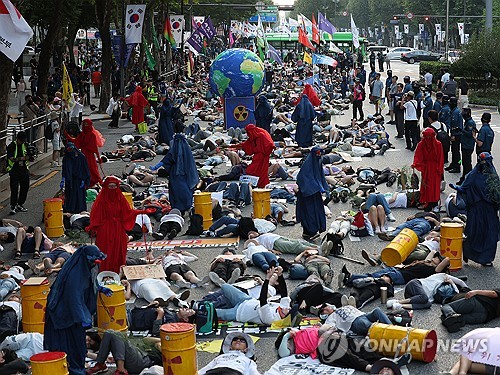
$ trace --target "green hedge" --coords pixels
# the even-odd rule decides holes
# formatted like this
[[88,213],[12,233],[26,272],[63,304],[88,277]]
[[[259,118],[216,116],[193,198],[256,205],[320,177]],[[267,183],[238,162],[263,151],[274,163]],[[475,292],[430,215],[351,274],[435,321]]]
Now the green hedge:
[[443,68],[450,68],[451,64],[450,63],[435,61],[437,62],[421,62],[419,68],[419,74],[423,76],[424,75],[426,71],[430,71],[433,76],[433,82],[436,83],[439,76],[440,76],[442,67]]
[[500,89],[490,88],[480,90],[470,90],[468,95],[469,101],[472,104],[487,105],[496,106],[500,104]]

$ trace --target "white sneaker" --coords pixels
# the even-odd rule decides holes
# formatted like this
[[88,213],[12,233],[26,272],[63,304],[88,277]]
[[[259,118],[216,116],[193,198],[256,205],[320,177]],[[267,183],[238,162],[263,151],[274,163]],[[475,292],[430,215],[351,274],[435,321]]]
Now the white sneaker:
[[230,284],[231,284],[235,283],[237,279],[241,276],[241,269],[239,268],[237,268],[232,271],[230,278],[229,278],[227,283]]
[[392,212],[387,215],[387,219],[391,222],[395,222],[396,220],[396,219],[392,213]]
[[356,300],[354,296],[349,296],[348,300],[348,304],[351,306],[356,307]]
[[341,305],[343,306],[347,306],[349,304],[348,297],[346,295],[342,295],[341,298]]
[[181,289],[183,288],[187,289],[190,289],[191,287],[191,283],[182,280],[178,280],[174,283]]
[[388,309],[391,309],[393,306],[393,304],[399,302],[395,299],[391,299],[387,301],[386,305]]
[[402,304],[398,302],[394,302],[392,306],[392,309],[395,310],[401,309],[403,306]]
[[212,271],[213,272],[209,272],[209,277],[212,282],[219,287],[224,284],[225,284],[225,281],[221,278],[214,272]]

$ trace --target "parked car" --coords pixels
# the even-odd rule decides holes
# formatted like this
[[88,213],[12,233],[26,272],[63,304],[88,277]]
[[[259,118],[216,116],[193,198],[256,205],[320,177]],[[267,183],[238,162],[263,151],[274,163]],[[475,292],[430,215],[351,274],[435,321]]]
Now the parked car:
[[406,53],[414,50],[414,48],[406,47],[398,47],[390,49],[387,55],[390,60],[400,60],[401,56],[402,53]]
[[[453,63],[457,61],[460,57],[460,51],[449,51],[448,54],[448,62]],[[446,62],[446,58],[444,56],[440,58],[440,61],[445,62]]]
[[378,52],[382,52],[383,55],[386,55],[388,52],[389,51],[389,47],[385,46],[371,46],[367,47],[368,54],[370,54],[372,50],[376,54],[378,54]]
[[442,54],[430,52],[430,51],[419,50],[416,50],[405,53],[402,53],[401,58],[401,60],[411,64],[422,61],[439,61],[442,56]]

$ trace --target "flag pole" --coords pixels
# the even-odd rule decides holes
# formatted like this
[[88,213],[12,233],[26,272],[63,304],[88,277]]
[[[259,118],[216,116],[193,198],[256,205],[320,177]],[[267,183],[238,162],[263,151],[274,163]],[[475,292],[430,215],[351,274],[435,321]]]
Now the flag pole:
[[121,54],[120,69],[120,94],[122,98],[125,97],[125,70],[124,66],[125,54],[126,43],[125,45],[125,31],[126,15],[125,0],[122,0],[122,32],[121,45],[121,49],[120,56]]

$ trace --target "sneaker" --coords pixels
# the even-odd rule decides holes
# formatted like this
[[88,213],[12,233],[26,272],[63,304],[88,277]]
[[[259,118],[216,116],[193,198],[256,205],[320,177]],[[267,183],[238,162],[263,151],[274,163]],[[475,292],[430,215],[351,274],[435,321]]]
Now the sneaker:
[[453,333],[459,331],[461,327],[463,327],[465,324],[464,320],[461,314],[452,314],[444,319],[442,323],[447,329],[449,333]]
[[175,285],[179,287],[181,289],[190,289],[191,287],[191,283],[181,280],[177,280],[175,283]]
[[403,307],[404,306],[400,303],[396,301],[392,304],[392,309],[395,310],[402,309]]
[[324,280],[325,286],[330,286],[332,282],[334,275],[334,271],[330,269],[325,276]]
[[356,300],[354,296],[349,296],[348,301],[348,305],[355,307],[356,307]]
[[190,295],[190,290],[186,290],[181,293],[177,295],[177,298],[180,300],[184,301],[188,299]]
[[201,235],[203,237],[211,237],[215,238],[215,232],[209,231],[211,230],[205,230],[207,231],[203,231]]
[[341,298],[341,303],[342,307],[345,306],[347,306],[349,304],[348,299],[349,298],[345,295],[342,295]]
[[204,278],[200,280],[196,283],[195,283],[197,287],[201,287],[205,284],[207,284],[210,280],[209,276],[205,276]]
[[388,221],[393,222],[397,221],[396,220],[396,219],[392,213],[392,212],[388,214],[387,213],[387,217]]
[[230,284],[231,284],[235,283],[237,279],[241,276],[241,269],[239,268],[237,268],[232,271],[230,278],[229,278],[227,283]]
[[159,232],[156,232],[152,233],[153,238],[157,240],[163,240],[165,236],[163,233]]
[[364,259],[372,266],[376,266],[378,264],[377,260],[370,255],[365,249],[362,249],[361,254]]
[[345,277],[344,273],[340,273],[337,277],[337,288],[339,289],[343,287],[344,285],[344,277]]
[[22,205],[17,205],[16,208],[16,212],[26,212],[29,210],[26,208]]
[[178,232],[177,231],[176,229],[172,229],[169,233],[168,235],[168,239],[171,240],[176,237]]
[[329,255],[331,250],[333,247],[333,242],[331,241],[324,241],[321,245],[319,250],[320,250],[319,252],[321,256],[325,256],[325,257]]
[[379,152],[379,155],[383,156],[386,151],[387,151],[388,147],[386,144],[383,144]]
[[15,207],[12,207],[9,213],[9,215],[15,215],[17,213]]
[[222,285],[226,283],[223,279],[218,276],[215,272],[209,272],[209,278],[213,283],[219,287]]
[[389,233],[382,232],[378,234],[377,233],[378,238],[385,241],[392,241],[395,237],[395,236]]
[[387,301],[386,306],[389,310],[390,309],[392,308],[394,303],[398,301],[395,299],[391,299]]
[[301,322],[303,318],[303,315],[300,313],[296,313],[296,314],[293,318],[291,322],[291,327],[299,327]]
[[107,365],[103,363],[96,363],[94,366],[86,370],[86,374],[89,375],[102,373],[107,372]]

